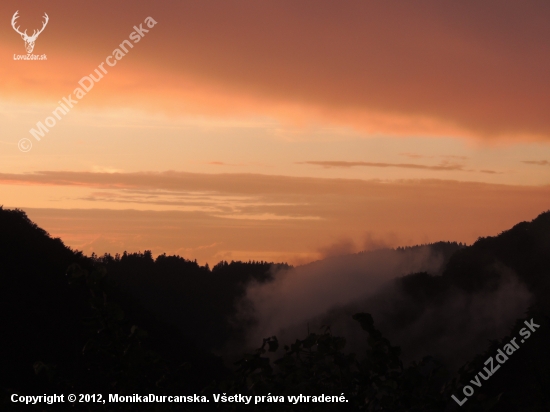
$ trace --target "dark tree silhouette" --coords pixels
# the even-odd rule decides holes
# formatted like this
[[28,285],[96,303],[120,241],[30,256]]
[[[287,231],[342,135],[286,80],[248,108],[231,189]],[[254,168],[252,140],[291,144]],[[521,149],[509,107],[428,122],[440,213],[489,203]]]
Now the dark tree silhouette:
[[[430,356],[404,365],[400,350],[383,337],[369,314],[359,313],[353,317],[368,336],[363,352],[349,353],[345,339],[333,335],[328,327],[282,347],[276,337],[266,338],[258,351],[245,355],[233,366],[210,353],[247,328],[229,321],[250,282],[271,282],[279,269],[288,269],[289,265],[264,262],[220,262],[211,269],[181,257],[161,255],[154,259],[150,251],[88,257],[70,249],[31,222],[22,210],[0,209],[0,315],[1,341],[0,407],[4,410],[137,410],[133,404],[44,405],[28,406],[10,403],[10,394],[90,393],[204,395],[210,399],[210,406],[164,404],[140,405],[138,410],[219,410],[388,411],[550,411],[550,352],[550,211],[531,221],[521,223],[495,237],[480,238],[472,247],[443,242],[433,245],[450,256],[441,274],[415,273],[395,280],[403,294],[401,300],[392,303],[389,316],[397,329],[412,324],[425,310],[440,308],[456,289],[468,297],[477,292],[495,290],[505,275],[502,268],[513,272],[532,294],[533,302],[524,318],[519,319],[507,335],[488,343],[485,351],[463,366],[456,375],[450,374],[441,362]],[[531,318],[541,327],[535,333],[460,407],[450,398],[453,394],[461,398],[461,391],[486,365],[486,360],[515,337]],[[284,396],[285,403],[263,403],[253,406],[213,403],[213,393]],[[289,403],[287,396],[345,396],[347,403]],[[445,333],[445,328],[433,332],[433,336]]]

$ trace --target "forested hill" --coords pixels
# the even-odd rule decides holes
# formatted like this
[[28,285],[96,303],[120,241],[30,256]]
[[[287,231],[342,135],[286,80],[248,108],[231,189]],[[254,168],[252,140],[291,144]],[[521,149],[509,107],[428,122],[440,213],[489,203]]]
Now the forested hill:
[[504,267],[513,271],[529,288],[532,292],[541,297],[548,297],[550,277],[550,211],[541,214],[531,222],[522,222],[497,236],[481,238],[470,247],[457,252],[451,259],[444,272],[444,276],[451,278],[453,282],[467,290],[473,290],[492,283],[503,273],[498,269]]
[[78,326],[87,311],[87,292],[82,288],[71,288],[65,275],[68,266],[76,263],[86,268],[91,266],[91,262],[80,253],[71,250],[64,246],[61,240],[50,238],[46,232],[32,223],[22,211],[12,210],[4,210],[0,208],[0,310],[2,334],[1,345],[2,362],[1,385],[5,388],[27,385],[34,380],[33,363],[43,359],[64,359],[68,363],[74,362],[79,356],[80,346],[79,338],[80,330]]
[[[265,281],[270,278],[272,264],[265,262],[222,262],[211,269],[179,257],[162,255],[153,261],[150,252],[89,258],[69,248],[32,222],[22,210],[8,210],[0,207],[0,291],[1,363],[0,388],[4,394],[16,392],[39,393],[63,390],[89,392],[108,390],[123,391],[149,390],[164,380],[170,383],[160,386],[159,393],[176,387],[187,392],[198,391],[214,379],[228,372],[220,359],[208,353],[210,336],[214,342],[229,331],[225,314],[231,311],[235,301],[243,292],[244,285],[251,280]],[[150,288],[150,281],[161,283],[154,283],[155,297],[141,301],[139,292]],[[163,290],[178,291],[173,300],[164,298]],[[131,286],[121,288],[117,282],[131,280]],[[10,410],[16,407],[8,402]]]
[[122,290],[134,297],[145,308],[166,321],[177,326],[180,331],[206,349],[219,349],[230,337],[235,338],[243,332],[246,325],[237,325],[230,320],[236,313],[238,301],[244,296],[247,285],[251,282],[270,282],[273,278],[273,274],[282,269],[288,269],[289,265],[264,262],[220,262],[211,269],[207,265],[201,266],[195,261],[190,261],[178,256],[160,255],[154,260],[149,250],[142,253],[125,253],[121,255],[94,257],[94,261],[104,266],[109,274]]

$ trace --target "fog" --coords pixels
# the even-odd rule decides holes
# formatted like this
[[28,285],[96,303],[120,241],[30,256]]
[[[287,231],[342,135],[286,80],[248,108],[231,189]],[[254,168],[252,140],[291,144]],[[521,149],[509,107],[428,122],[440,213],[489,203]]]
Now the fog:
[[[398,250],[386,249],[333,257],[277,273],[274,282],[250,285],[240,307],[239,319],[254,319],[253,325],[247,332],[247,344],[254,348],[260,346],[263,338],[275,335],[285,345],[306,336],[308,332],[318,332],[328,325],[333,334],[345,337],[349,343],[347,349],[359,354],[365,350],[366,334],[351,317],[356,312],[367,312],[373,315],[376,327],[395,345],[402,347],[404,361],[420,360],[423,356],[430,354],[441,360],[452,369],[456,369],[473,356],[486,348],[490,339],[497,339],[506,334],[516,319],[522,316],[532,300],[527,288],[512,271],[501,265],[495,268],[501,275],[498,283],[490,288],[468,293],[442,278],[441,274],[450,254],[432,246],[420,246]],[[421,287],[413,292],[407,291],[402,276],[427,271],[421,276],[409,276],[405,279],[418,280]]]
[[[403,250],[384,249],[349,255],[332,257],[275,274],[275,282],[261,284],[253,283],[247,288],[246,298],[252,306],[258,323],[249,333],[249,342],[260,342],[263,337],[284,333],[287,329],[304,326],[301,333],[306,332],[306,322],[332,309],[365,299],[375,294],[385,282],[396,277],[419,271],[438,272],[443,264],[444,256],[433,252],[429,245]],[[241,316],[246,316],[249,308],[241,310]]]

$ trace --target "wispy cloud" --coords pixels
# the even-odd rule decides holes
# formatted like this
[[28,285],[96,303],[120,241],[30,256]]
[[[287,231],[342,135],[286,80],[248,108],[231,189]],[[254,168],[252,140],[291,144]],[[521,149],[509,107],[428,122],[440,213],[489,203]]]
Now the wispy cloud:
[[[164,172],[160,173],[102,173],[51,171],[23,174],[0,174],[0,189],[10,193],[48,191],[50,199],[70,199],[63,203],[43,203],[37,207],[64,207],[64,210],[43,212],[45,227],[53,234],[73,233],[68,237],[70,245],[80,245],[92,241],[103,233],[133,249],[149,247],[160,252],[221,242],[225,246],[193,252],[207,260],[257,257],[262,259],[287,256],[318,257],[320,248],[344,238],[360,247],[366,229],[373,235],[368,247],[378,244],[378,239],[390,239],[387,233],[398,233],[400,244],[414,244],[440,240],[455,240],[470,243],[480,236],[499,233],[516,222],[533,218],[548,207],[550,186],[518,186],[444,180],[408,180],[385,182],[374,180],[294,177],[253,174]],[[112,250],[112,246],[101,240],[94,251]],[[5,206],[26,207],[25,201]],[[339,249],[345,251],[347,246],[344,242]],[[336,254],[338,248],[326,252]]]
[[439,157],[453,159],[467,160],[468,158],[467,156],[455,155],[442,155]]
[[415,159],[428,158],[433,158],[434,156],[425,155],[416,153],[404,152],[406,153],[400,153],[401,156],[405,156],[406,157]]
[[205,163],[209,165],[220,166],[230,166],[234,167],[253,166],[261,166],[265,167],[269,165],[259,162],[248,162],[230,163],[222,161],[210,161],[210,162]]
[[406,163],[394,163],[374,162],[352,161],[306,161],[304,162],[296,162],[299,164],[317,165],[326,168],[340,168],[363,167],[375,167],[386,168],[391,167],[396,168],[415,169],[419,169],[439,171],[466,171],[463,164],[443,162],[437,165],[430,165]]
[[487,169],[483,169],[478,171],[481,173],[490,174],[501,174],[504,172],[500,172],[492,170]]
[[550,161],[546,160],[541,160],[537,161],[533,160],[529,160],[527,161],[522,161],[522,163],[534,165],[545,166],[550,165]]
[[114,191],[93,192],[88,196],[78,199],[92,202],[128,204],[129,205],[152,205],[163,206],[181,211],[209,213],[213,216],[223,218],[257,220],[317,220],[322,218],[315,216],[308,216],[298,213],[281,214],[281,208],[288,207],[287,212],[291,212],[291,207],[296,211],[301,206],[299,202],[290,203],[279,201],[272,202],[253,196],[235,196],[205,192],[170,191],[164,190],[137,190],[119,189]]
[[428,155],[416,153],[409,152],[405,152],[398,155],[403,156],[414,159],[428,159],[437,158],[450,159],[467,160],[468,158],[467,156],[457,155]]

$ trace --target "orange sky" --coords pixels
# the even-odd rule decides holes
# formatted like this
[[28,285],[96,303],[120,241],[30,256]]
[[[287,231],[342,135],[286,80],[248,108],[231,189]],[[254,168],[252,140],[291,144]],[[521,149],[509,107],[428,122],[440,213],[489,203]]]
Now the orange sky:
[[[530,219],[549,207],[550,162],[550,85],[547,80],[550,61],[550,5],[543,1],[458,2],[249,1],[116,2],[4,1],[0,5],[0,122],[0,204],[32,210],[31,215],[55,236],[62,236],[69,245],[98,253],[149,248],[212,262],[225,256],[301,261],[315,258],[332,245],[348,245],[349,251],[369,247],[364,239],[375,239],[375,244],[408,244],[441,239],[471,242],[479,236],[496,234],[519,220]],[[149,16],[157,22],[105,75],[39,142],[28,131],[52,114],[60,99],[72,94],[82,77],[91,74]],[[50,21],[36,41],[34,54],[47,54],[47,61],[14,61],[13,54],[25,54],[24,42],[9,24],[16,9],[19,13],[18,25],[32,33],[46,11]],[[143,230],[115,218],[124,209],[135,210],[134,221],[143,221]],[[33,150],[24,154],[17,149],[20,139],[30,139]],[[160,216],[172,216],[173,227],[155,226]]]

